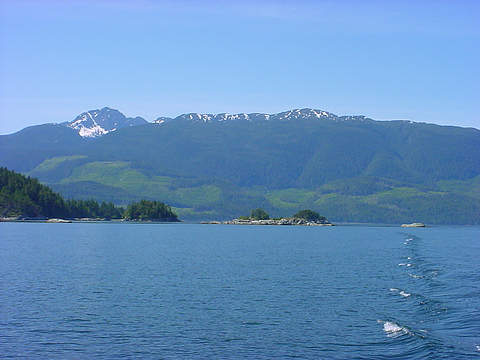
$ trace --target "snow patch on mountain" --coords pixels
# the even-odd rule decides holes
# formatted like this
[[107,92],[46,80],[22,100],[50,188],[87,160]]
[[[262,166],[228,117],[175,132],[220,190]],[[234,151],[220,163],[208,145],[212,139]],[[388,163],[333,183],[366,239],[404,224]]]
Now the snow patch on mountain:
[[164,124],[169,122],[174,119],[168,117],[159,117],[154,121],[153,122],[153,123],[158,124]]
[[[91,138],[101,136],[106,134],[110,131],[108,131],[98,125],[96,125],[92,127],[87,127],[83,126],[73,127],[74,129],[78,130],[79,135],[83,137],[89,137]],[[115,130],[110,130],[113,131]]]
[[295,109],[275,114],[253,113],[245,114],[247,113],[231,114],[225,113],[213,114],[191,113],[183,114],[174,119],[208,123],[209,122],[238,121],[260,121],[283,120],[312,119],[326,119],[338,121],[356,119],[356,116],[350,116],[347,118],[339,117],[331,113],[321,110],[306,108],[302,109]]

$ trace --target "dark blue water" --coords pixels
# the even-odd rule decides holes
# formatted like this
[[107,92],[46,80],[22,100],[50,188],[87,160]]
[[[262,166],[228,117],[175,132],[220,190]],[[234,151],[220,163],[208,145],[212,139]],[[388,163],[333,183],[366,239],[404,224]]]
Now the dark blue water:
[[0,223],[0,358],[51,359],[188,358],[221,359],[247,358],[254,359],[471,359],[480,357],[480,227],[440,227],[420,229],[404,229],[392,227],[265,227],[173,224],[53,224]]

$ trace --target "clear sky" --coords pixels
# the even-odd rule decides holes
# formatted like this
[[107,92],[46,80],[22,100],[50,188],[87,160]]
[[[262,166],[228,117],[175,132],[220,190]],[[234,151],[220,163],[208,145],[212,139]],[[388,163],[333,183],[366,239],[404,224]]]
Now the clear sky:
[[118,109],[128,116],[141,116],[150,121],[159,116],[174,116],[188,112],[278,112],[293,108],[312,107],[342,115],[361,114],[376,119],[401,119],[480,128],[480,1],[474,0],[387,0],[284,1],[276,0],[184,1],[122,0],[47,1],[0,0],[0,134],[10,133],[34,124],[69,121],[81,112],[106,106]]

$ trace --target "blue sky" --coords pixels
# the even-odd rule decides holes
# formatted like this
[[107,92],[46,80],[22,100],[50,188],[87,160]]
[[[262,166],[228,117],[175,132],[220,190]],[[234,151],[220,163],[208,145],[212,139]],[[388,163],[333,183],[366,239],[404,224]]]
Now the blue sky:
[[71,120],[82,111],[107,106],[118,109],[128,116],[142,116],[150,121],[159,116],[174,116],[188,112],[278,112],[293,108],[312,107],[342,115],[361,114],[377,119],[401,119],[480,128],[480,0],[430,1],[358,1],[279,1],[207,1],[108,1],[42,1],[2,0],[0,7],[0,134],[10,133],[30,125]]

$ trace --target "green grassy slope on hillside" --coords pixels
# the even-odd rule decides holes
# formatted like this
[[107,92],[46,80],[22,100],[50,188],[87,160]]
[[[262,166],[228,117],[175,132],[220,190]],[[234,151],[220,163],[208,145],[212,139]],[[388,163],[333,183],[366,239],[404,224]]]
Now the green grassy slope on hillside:
[[[161,198],[173,205],[181,217],[188,220],[227,219],[243,214],[255,207],[263,207],[275,216],[282,216],[308,207],[337,222],[371,222],[398,223],[418,221],[430,223],[450,223],[469,224],[480,223],[480,200],[472,190],[472,181],[442,182],[438,185],[416,187],[400,182],[375,178],[357,178],[327,183],[316,189],[293,188],[273,190],[262,187],[240,188],[228,183],[220,183],[165,176],[151,176],[131,167],[128,162],[115,161],[87,163],[75,169],[72,174],[53,187],[67,196],[85,198],[93,196],[100,200],[124,204],[132,200]],[[94,189],[85,193],[79,190],[75,191],[76,186],[82,189]]]

